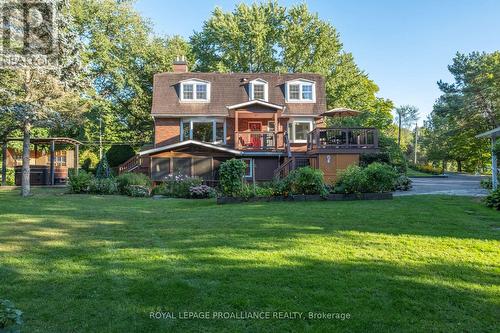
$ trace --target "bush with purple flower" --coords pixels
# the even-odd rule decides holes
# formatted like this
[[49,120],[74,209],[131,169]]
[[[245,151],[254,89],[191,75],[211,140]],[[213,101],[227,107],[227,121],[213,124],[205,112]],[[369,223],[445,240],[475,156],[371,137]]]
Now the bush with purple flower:
[[200,199],[212,198],[216,196],[216,190],[206,185],[200,185],[198,186],[193,186],[189,188],[190,196],[191,198]]

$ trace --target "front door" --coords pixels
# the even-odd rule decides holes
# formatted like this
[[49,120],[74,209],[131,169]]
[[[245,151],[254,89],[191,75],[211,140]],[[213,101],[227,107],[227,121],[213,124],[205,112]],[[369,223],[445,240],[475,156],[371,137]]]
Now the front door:
[[[260,148],[261,146],[261,134],[254,133],[250,133],[250,144],[252,148]],[[262,130],[262,123],[260,122],[250,122],[249,121],[248,126],[250,132],[261,132]]]

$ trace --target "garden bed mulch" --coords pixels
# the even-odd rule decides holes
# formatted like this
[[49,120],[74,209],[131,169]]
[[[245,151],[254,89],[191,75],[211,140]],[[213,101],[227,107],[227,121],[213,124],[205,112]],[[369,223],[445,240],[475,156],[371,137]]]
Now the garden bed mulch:
[[226,197],[222,196],[217,198],[217,204],[225,204],[249,202],[261,202],[284,201],[342,201],[365,200],[389,200],[393,199],[393,195],[390,191],[385,193],[371,193],[349,194],[330,194],[324,197],[320,195],[293,195],[285,197],[283,196],[261,196],[249,198],[233,197]]

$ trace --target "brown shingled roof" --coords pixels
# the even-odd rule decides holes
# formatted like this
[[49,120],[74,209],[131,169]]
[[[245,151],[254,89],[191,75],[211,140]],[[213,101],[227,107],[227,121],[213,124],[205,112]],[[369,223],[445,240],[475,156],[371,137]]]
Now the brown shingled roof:
[[[247,82],[259,78],[268,82],[269,92],[269,103],[280,105],[285,105],[284,115],[318,115],[326,111],[325,86],[324,79],[320,74],[304,73],[289,74],[267,73],[201,73],[197,72],[179,73],[168,72],[154,75],[154,82],[152,115],[210,115],[229,116],[227,106],[248,102]],[[316,82],[316,103],[285,103],[284,88],[284,82],[301,78]],[[197,103],[179,102],[179,82],[191,78],[209,81],[211,85],[210,103]]]

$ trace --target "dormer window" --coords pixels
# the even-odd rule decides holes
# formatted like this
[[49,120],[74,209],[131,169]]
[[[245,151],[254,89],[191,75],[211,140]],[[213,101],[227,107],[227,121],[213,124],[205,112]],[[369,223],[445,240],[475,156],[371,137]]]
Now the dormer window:
[[315,82],[303,79],[297,79],[299,80],[288,81],[286,84],[286,101],[289,103],[302,103],[315,102]]
[[267,81],[260,79],[256,79],[249,82],[249,100],[259,100],[268,101],[268,85]]
[[180,81],[180,100],[183,102],[209,102],[210,98],[210,82],[197,79],[189,79],[191,80]]

